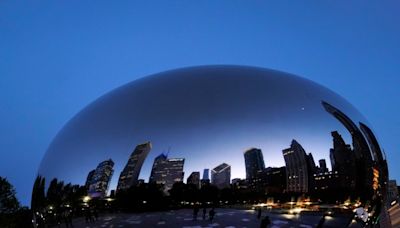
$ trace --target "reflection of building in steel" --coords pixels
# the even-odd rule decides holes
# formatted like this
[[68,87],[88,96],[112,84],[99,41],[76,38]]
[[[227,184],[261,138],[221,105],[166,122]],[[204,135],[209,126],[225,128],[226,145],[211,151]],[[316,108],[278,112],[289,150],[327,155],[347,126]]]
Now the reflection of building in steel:
[[313,175],[314,177],[314,192],[327,192],[338,188],[338,181],[342,180],[341,179],[339,176],[338,171],[327,171],[329,172],[318,173]]
[[383,203],[382,206],[383,208],[380,215],[381,221],[381,227],[387,227],[388,222],[390,217],[387,213],[387,205],[385,205],[385,202],[392,202],[388,197],[388,185],[389,179],[387,163],[376,138],[372,131],[365,123],[359,122],[359,126],[367,141],[369,145],[373,159],[373,179],[372,181],[374,193]]
[[373,182],[372,184],[373,190],[377,191],[379,187],[380,182],[379,184],[380,174],[379,169],[376,167],[374,167],[373,170],[373,178],[372,182]]
[[388,210],[389,218],[391,224],[393,228],[398,227],[400,227],[400,206],[398,201],[394,201],[390,206]]
[[252,148],[244,152],[245,165],[246,171],[246,178],[248,181],[252,181],[256,178],[257,174],[265,169],[265,166],[262,151],[256,148]]
[[363,123],[360,122],[360,128],[362,132],[363,132],[368,143],[371,149],[372,154],[375,161],[381,161],[385,160],[383,156],[382,152],[376,138],[373,133],[371,129]]
[[230,187],[231,170],[231,166],[225,163],[223,163],[212,169],[211,174],[211,183],[217,187],[221,189]]
[[361,199],[367,199],[372,197],[373,191],[372,186],[373,172],[372,168],[373,162],[370,150],[366,140],[361,132],[354,122],[345,114],[341,111],[333,106],[323,101],[322,104],[326,111],[335,117],[339,121],[340,121],[350,134],[352,138],[353,151],[356,161],[356,173],[355,186],[358,193],[359,191]]
[[247,189],[248,187],[248,185],[246,179],[237,178],[233,178],[235,179],[232,179],[232,187],[235,189]]
[[184,175],[183,168],[185,159],[181,158],[172,158],[168,159],[166,155],[162,154],[155,158],[151,172],[149,182],[152,183],[163,184],[165,190],[171,189],[174,183],[183,181]]
[[282,151],[286,165],[287,187],[287,192],[298,192],[302,193],[308,192],[309,188],[309,180],[311,173],[309,173],[311,169],[310,164],[311,164],[311,160],[310,156],[308,156],[303,148],[296,140],[292,140],[290,148],[285,149]]
[[86,182],[88,185],[88,194],[92,197],[105,197],[107,193],[109,185],[110,182],[114,171],[113,169],[114,163],[111,159],[99,163],[99,164],[96,169],[91,171],[88,176],[88,178]]
[[259,191],[260,191],[264,190],[266,182],[265,178],[265,172],[264,174],[265,166],[262,151],[256,148],[252,148],[244,152],[244,156],[246,172],[246,179],[249,186],[250,187]]
[[283,193],[286,189],[286,167],[278,167],[280,168],[272,167],[268,167],[262,172],[263,174],[263,181],[265,184],[265,192],[268,193]]
[[325,102],[322,102],[323,105],[327,112],[331,114],[344,125],[351,135],[352,136],[353,144],[353,149],[357,159],[361,159],[361,158],[369,162],[373,161],[372,160],[371,154],[367,143],[363,135],[359,129],[353,121],[346,115],[343,112],[329,104]]
[[387,163],[384,157],[377,141],[371,129],[364,124],[360,122],[360,128],[358,128],[354,122],[346,115],[342,111],[323,101],[322,104],[327,112],[331,114],[344,125],[351,135],[353,143],[353,151],[355,158],[356,175],[355,182],[355,190],[363,202],[372,198],[373,198],[378,209],[375,211],[380,211],[380,214],[373,214],[374,219],[380,217],[380,222],[382,226],[386,226],[387,218],[385,201],[387,201],[387,192],[388,172]]
[[332,169],[333,172],[338,172],[340,177],[339,182],[335,183],[341,187],[341,188],[345,188],[350,190],[354,190],[356,183],[356,162],[354,154],[351,149],[350,145],[346,144],[341,135],[337,131],[333,131],[331,134],[333,138],[333,148],[330,149],[330,157]]
[[312,190],[314,185],[314,183],[313,174],[318,172],[319,171],[319,167],[316,166],[315,163],[312,153],[308,153],[308,155],[306,155],[306,157],[308,172],[307,170],[308,176],[308,191]]
[[398,186],[397,185],[396,180],[389,180],[388,185],[388,189],[387,193],[388,197],[386,198],[388,198],[388,202],[390,203],[395,200],[398,200],[399,198]]
[[196,188],[200,188],[200,172],[192,172],[188,178],[187,179],[187,184],[192,184],[196,186]]
[[150,142],[146,142],[146,143],[138,145],[136,147],[130,156],[130,157],[126,165],[120,175],[117,188],[117,191],[127,189],[132,186],[134,186],[138,184],[138,179],[140,172],[142,166],[147,156],[151,149],[151,144]]
[[[380,176],[379,181],[380,192],[385,193],[383,192],[387,192],[387,184],[389,181],[388,169],[386,159],[383,154],[376,138],[372,131],[368,126],[363,123],[360,122],[360,128],[365,136],[369,145],[371,149],[374,160],[375,166],[379,171]],[[386,197],[384,193],[384,198]]]
[[328,172],[328,169],[326,165],[326,160],[324,159],[320,159],[319,162],[319,167],[320,165],[319,169],[319,173],[323,173]]
[[209,169],[204,169],[203,172],[203,176],[201,180],[201,186],[207,185],[210,184],[209,171]]
[[96,169],[92,170],[88,173],[85,184],[86,189],[89,189],[91,183],[93,179],[93,177],[95,173],[96,170],[94,170]]

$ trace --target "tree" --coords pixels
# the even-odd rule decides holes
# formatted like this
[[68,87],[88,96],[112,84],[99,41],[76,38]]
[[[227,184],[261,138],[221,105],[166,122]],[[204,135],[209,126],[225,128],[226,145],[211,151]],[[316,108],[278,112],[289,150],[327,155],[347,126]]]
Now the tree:
[[0,177],[0,214],[11,214],[17,212],[20,207],[20,204],[16,197],[16,192],[14,188],[8,181],[6,178]]
[[45,178],[38,175],[34,183],[34,185],[32,193],[31,208],[34,210],[40,210],[45,207],[46,203],[45,188]]

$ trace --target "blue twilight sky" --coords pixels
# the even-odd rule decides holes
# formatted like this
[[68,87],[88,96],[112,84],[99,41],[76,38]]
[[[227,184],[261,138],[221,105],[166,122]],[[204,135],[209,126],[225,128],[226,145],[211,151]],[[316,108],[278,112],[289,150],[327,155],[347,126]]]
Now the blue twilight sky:
[[388,157],[391,178],[400,179],[400,171],[397,165],[400,161],[399,146],[400,121],[398,117],[400,92],[400,25],[400,3],[396,1],[382,1],[371,3],[348,1],[282,1],[278,3],[255,1],[167,1],[139,3],[131,1],[112,3],[108,1],[12,1],[5,0],[0,2],[0,174],[8,178],[16,188],[21,202],[25,205],[29,204],[31,187],[41,159],[53,137],[72,116],[96,98],[110,90],[145,75],[179,67],[209,64],[235,64],[260,66],[288,72],[306,77],[331,89],[344,97],[365,115],[374,128]]

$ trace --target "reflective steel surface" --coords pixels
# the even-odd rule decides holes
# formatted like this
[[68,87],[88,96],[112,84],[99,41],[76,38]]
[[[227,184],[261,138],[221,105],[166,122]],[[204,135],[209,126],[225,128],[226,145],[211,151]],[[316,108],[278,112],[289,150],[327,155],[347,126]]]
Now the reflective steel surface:
[[261,207],[277,213],[287,214],[306,213],[320,213],[330,216],[341,216],[362,226],[370,225],[376,222],[382,213],[382,207],[385,203],[386,182],[388,177],[386,160],[374,134],[365,118],[344,99],[328,89],[308,80],[290,74],[261,68],[240,66],[202,66],[169,71],[139,79],[114,90],[96,100],[71,119],[55,137],[42,161],[33,190],[32,207],[36,212],[34,218],[37,224],[52,223],[56,220],[54,213],[63,213],[72,217],[86,214],[94,208],[99,211],[112,210],[137,211],[163,210],[185,207],[211,205],[215,207]]

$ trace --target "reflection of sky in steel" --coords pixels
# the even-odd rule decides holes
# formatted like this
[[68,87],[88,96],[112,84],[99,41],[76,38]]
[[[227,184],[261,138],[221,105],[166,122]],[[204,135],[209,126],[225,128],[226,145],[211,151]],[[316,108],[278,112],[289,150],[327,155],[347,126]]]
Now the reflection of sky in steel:
[[329,150],[332,145],[331,131],[338,130],[348,144],[352,144],[348,132],[335,118],[325,111],[321,104],[322,99],[343,111],[356,122],[365,120],[349,103],[329,90],[305,79],[284,73],[260,68],[229,66],[209,66],[182,69],[158,74],[135,81],[113,91],[98,99],[75,116],[59,133],[50,146],[42,162],[39,173],[49,178],[57,177],[67,182],[83,184],[89,171],[95,168],[99,162],[111,158],[115,163],[111,189],[115,188],[119,175],[135,146],[146,141],[151,141],[153,147],[142,168],[140,178],[148,180],[154,158],[163,152],[170,150],[169,157],[185,157],[185,181],[192,171],[201,171],[205,168],[212,168],[224,162],[232,165],[232,178],[245,178],[245,170],[243,152],[247,149],[253,147],[262,149],[266,166],[285,166],[281,150],[289,147],[291,140],[295,139],[303,146],[307,153],[311,152],[317,165],[319,159],[325,159],[330,169]]

